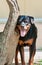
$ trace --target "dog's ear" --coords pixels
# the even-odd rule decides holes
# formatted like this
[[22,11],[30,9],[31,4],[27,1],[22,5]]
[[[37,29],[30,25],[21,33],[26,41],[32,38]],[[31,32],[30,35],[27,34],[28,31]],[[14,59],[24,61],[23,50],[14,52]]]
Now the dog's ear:
[[34,17],[30,16],[30,21],[33,25],[34,21]]
[[34,23],[34,17],[31,17],[31,23]]

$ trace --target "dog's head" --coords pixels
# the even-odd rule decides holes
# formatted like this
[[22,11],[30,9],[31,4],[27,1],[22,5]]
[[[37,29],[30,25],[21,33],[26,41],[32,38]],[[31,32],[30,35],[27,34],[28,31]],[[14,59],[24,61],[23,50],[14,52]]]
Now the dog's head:
[[26,35],[30,28],[33,20],[34,20],[34,17],[28,16],[20,15],[17,20],[16,29],[19,33],[21,37],[24,37]]

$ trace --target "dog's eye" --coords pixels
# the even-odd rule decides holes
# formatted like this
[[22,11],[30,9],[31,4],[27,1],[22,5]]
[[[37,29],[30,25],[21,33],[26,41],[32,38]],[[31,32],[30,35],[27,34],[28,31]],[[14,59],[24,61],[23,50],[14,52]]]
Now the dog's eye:
[[24,23],[27,25],[28,25],[28,23]]

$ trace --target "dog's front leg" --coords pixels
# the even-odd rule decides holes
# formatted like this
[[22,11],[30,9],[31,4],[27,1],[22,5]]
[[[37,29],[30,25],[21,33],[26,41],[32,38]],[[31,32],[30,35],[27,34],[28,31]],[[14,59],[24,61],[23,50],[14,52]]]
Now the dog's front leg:
[[18,65],[18,55],[19,49],[17,44],[15,55],[15,65]]
[[21,59],[22,65],[25,65],[24,56],[24,48],[22,47],[21,46],[20,51]]
[[30,47],[30,56],[29,61],[29,65],[33,65],[34,58],[36,50],[36,48],[35,44],[31,46]]

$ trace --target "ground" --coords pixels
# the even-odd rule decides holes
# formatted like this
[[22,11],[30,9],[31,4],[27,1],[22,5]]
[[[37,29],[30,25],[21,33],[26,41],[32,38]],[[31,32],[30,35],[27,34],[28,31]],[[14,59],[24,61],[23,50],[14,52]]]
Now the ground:
[[[42,65],[42,64],[37,63],[39,64],[34,63],[36,64],[33,65]],[[11,64],[14,65],[16,64]],[[19,65],[21,65],[20,63]],[[28,65],[27,63],[26,65]]]

